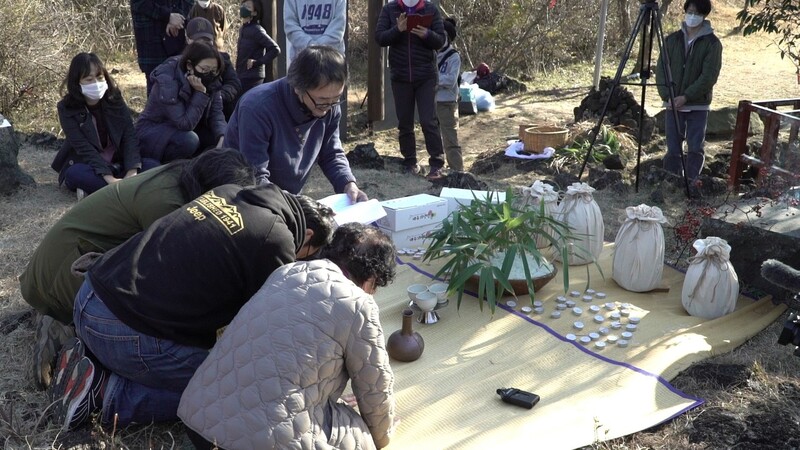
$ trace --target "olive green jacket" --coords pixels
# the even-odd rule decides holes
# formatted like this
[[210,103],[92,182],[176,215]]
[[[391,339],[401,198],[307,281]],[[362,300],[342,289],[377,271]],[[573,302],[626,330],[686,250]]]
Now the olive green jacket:
[[84,279],[71,274],[71,265],[80,256],[91,251],[103,253],[121,244],[135,234],[143,230],[159,218],[187,203],[178,182],[183,165],[168,165],[155,168],[100,189],[76,204],[59,219],[48,232],[32,256],[25,271],[19,278],[21,293],[24,299],[40,313],[49,315],[66,324],[72,323],[74,299]]
[[[707,109],[712,100],[713,87],[716,83],[721,69],[722,61],[722,45],[720,41],[714,34],[709,22],[704,20],[702,30],[687,49],[686,43],[686,35],[683,29],[670,34],[665,40],[665,49],[669,59],[675,98],[682,95],[686,97],[686,109]],[[663,59],[659,56],[656,71],[657,86],[659,95],[664,102],[669,101],[669,93]]]

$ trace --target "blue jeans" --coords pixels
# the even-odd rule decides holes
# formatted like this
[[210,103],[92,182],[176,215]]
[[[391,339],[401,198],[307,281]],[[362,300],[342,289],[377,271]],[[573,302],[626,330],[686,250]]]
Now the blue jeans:
[[674,116],[671,110],[666,110],[666,131],[667,151],[663,162],[665,170],[680,176],[683,172],[680,156],[684,139],[683,131],[685,130],[685,139],[687,143],[688,151],[686,158],[686,178],[691,181],[698,177],[704,165],[704,142],[709,111],[700,111],[678,112],[679,129],[676,129]]
[[110,311],[96,294],[87,277],[76,297],[74,315],[76,334],[100,363],[111,372],[104,394],[101,423],[105,425],[113,424],[117,414],[117,425],[124,426],[136,423],[141,424],[178,420],[177,411],[182,392],[197,369],[208,354],[208,350],[179,344],[172,341],[157,338],[138,332],[122,322]]
[[142,156],[159,161],[163,164],[179,159],[190,159],[196,152],[200,144],[200,139],[195,131],[183,131],[175,130],[170,136],[166,144],[162,147],[158,147],[151,145],[147,146],[142,144]]
[[[108,185],[102,176],[97,174],[89,164],[81,163],[75,163],[67,168],[64,172],[64,184],[73,191],[80,188],[86,192],[86,194],[90,194]],[[142,166],[139,172],[142,172],[160,165],[157,160],[142,157],[141,162]],[[127,170],[116,163],[110,167],[114,177],[121,178],[125,176]]]

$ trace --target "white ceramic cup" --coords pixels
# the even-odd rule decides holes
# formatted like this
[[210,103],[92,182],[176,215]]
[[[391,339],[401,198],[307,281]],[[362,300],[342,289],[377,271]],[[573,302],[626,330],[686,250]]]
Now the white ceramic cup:
[[448,286],[446,283],[442,283],[438,282],[439,283],[434,283],[428,286],[428,291],[436,295],[438,303],[444,303],[447,299],[447,290]]
[[428,289],[427,285],[421,284],[413,284],[408,286],[407,290],[408,296],[411,301],[416,301],[418,293],[419,294],[427,291]]
[[416,295],[415,303],[421,310],[426,312],[431,311],[436,307],[437,303],[437,296],[433,293],[429,291],[424,291]]

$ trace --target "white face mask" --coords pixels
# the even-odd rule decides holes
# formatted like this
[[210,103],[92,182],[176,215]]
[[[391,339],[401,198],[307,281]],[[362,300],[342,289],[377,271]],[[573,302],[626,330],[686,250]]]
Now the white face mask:
[[407,8],[411,8],[415,6],[419,3],[420,0],[402,0],[402,2]]
[[211,0],[197,0],[197,4],[202,8],[205,9],[207,9],[210,5]]
[[97,101],[102,99],[108,88],[107,82],[103,81],[97,81],[99,82],[88,84],[81,84],[81,90],[83,95],[88,99],[93,101]]
[[704,19],[702,15],[690,13],[686,13],[685,16],[684,21],[687,26],[691,28],[696,27],[702,23]]

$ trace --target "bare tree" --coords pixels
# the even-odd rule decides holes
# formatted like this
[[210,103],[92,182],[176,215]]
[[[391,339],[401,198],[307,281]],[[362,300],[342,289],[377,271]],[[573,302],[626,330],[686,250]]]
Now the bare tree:
[[617,13],[620,21],[619,33],[620,32],[623,39],[631,34],[632,28],[630,13],[629,8],[629,0],[616,0],[617,9]]
[[663,0],[660,6],[659,11],[662,17],[664,17],[665,16],[672,1],[673,0]]

